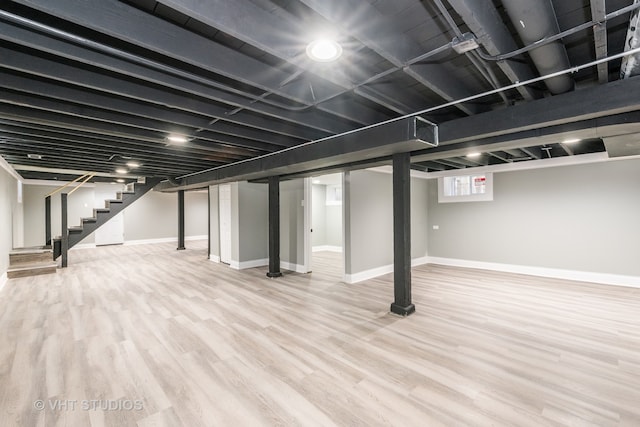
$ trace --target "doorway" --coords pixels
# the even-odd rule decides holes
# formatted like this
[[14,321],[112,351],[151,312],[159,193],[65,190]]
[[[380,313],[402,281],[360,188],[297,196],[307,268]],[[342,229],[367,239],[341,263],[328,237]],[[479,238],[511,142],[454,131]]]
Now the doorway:
[[311,221],[310,233],[311,247],[311,257],[310,262],[312,271],[332,276],[339,280],[343,280],[344,272],[343,249],[344,245],[343,228],[343,173],[336,173],[311,178],[311,207],[310,211]]

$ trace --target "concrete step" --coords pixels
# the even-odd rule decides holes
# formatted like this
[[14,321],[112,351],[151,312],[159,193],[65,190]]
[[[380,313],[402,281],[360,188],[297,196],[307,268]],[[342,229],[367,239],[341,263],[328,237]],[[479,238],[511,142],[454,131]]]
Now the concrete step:
[[43,247],[31,247],[29,248],[17,248],[11,251],[9,255],[10,259],[10,266],[26,263],[33,262],[53,262],[53,254],[52,249],[46,249]]
[[7,271],[7,276],[9,279],[39,275],[56,273],[57,269],[57,263],[52,261],[47,262],[41,262],[21,263],[15,266],[11,266]]

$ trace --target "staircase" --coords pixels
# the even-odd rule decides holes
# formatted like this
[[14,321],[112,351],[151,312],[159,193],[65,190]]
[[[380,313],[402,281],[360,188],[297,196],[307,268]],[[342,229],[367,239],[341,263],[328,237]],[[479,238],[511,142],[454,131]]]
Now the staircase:
[[[68,228],[69,238],[69,249],[77,244],[105,223],[148,192],[160,182],[163,178],[146,178],[145,183],[133,183],[133,191],[126,191],[118,192],[115,199],[105,201],[105,208],[93,209],[93,216],[89,218],[81,218],[81,225]],[[53,252],[53,260],[57,259],[62,253],[62,237],[57,237],[52,240]]]
[[30,276],[55,273],[57,268],[57,262],[54,261],[52,255],[52,249],[44,247],[34,247],[30,248],[21,248],[11,251],[9,255],[10,259],[10,264],[6,274],[9,279]]

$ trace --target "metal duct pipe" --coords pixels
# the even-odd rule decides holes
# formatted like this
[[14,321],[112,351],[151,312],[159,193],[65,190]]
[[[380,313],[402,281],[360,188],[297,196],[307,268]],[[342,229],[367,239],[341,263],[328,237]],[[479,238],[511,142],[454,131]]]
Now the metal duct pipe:
[[[502,2],[512,22],[524,44],[528,45],[542,39],[559,33],[559,28],[554,10],[550,0],[503,0]],[[557,41],[531,50],[529,54],[540,75],[546,75],[571,67],[565,48],[561,42]],[[569,75],[561,75],[544,80],[547,87],[552,94],[560,94],[572,90],[575,84]]]

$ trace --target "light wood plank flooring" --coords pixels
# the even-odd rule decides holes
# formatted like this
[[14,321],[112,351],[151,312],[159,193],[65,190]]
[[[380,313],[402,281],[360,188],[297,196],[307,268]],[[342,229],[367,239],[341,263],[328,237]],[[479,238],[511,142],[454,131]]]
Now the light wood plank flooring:
[[[339,282],[339,270],[302,275],[290,273],[279,279],[266,279],[264,267],[239,272],[206,260],[206,242],[189,242],[187,251],[176,251],[173,244],[110,247],[71,251],[69,268],[49,276],[11,279],[0,293],[0,426],[130,426],[258,426],[263,425],[338,426],[640,426],[640,290],[426,265],[413,270],[413,296],[418,312],[405,319],[387,313],[392,297],[391,275],[350,286]],[[318,254],[318,261],[331,267],[334,254]],[[130,410],[131,401],[141,401],[140,410]],[[112,411],[107,405],[114,402],[124,407]],[[38,399],[46,406],[42,411],[33,406]],[[87,399],[108,402],[87,405]]]

